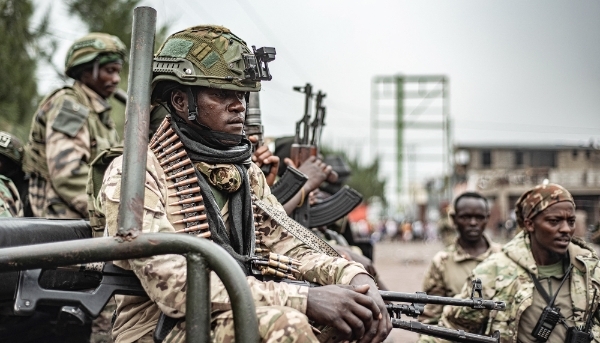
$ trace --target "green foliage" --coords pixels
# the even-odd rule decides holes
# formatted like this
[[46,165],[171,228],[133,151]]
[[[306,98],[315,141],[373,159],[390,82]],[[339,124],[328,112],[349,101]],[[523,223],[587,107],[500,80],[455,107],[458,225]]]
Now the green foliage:
[[378,157],[371,164],[365,165],[360,162],[360,157],[358,156],[351,158],[343,151],[338,151],[322,147],[321,152],[324,156],[331,155],[340,155],[348,164],[351,170],[351,175],[346,183],[349,187],[353,188],[362,194],[365,202],[369,203],[376,197],[380,198],[384,206],[387,206],[387,201],[385,195],[385,190],[386,180],[379,177],[380,162]]
[[[66,0],[66,2],[69,14],[77,16],[88,28],[90,32],[102,32],[118,36],[126,45],[129,52],[130,50],[132,31],[133,11],[139,4],[142,0]],[[122,137],[125,119],[125,106],[115,100],[111,100],[111,104],[113,109],[112,115],[118,130]],[[166,38],[169,28],[169,24],[156,28],[155,51]],[[127,89],[128,64],[125,64],[121,74],[122,81],[119,88]]]
[[30,123],[38,100],[36,77],[36,67],[38,62],[49,59],[56,47],[55,41],[47,38],[48,14],[45,15],[41,23],[36,28],[30,29],[31,20],[34,10],[31,0],[0,0],[0,53],[0,104],[0,129],[10,132],[24,140],[28,137]]

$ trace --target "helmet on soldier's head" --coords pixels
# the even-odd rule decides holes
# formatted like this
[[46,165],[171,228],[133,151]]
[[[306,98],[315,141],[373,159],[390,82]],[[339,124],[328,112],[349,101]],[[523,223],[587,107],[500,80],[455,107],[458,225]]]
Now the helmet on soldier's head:
[[11,160],[16,163],[17,166],[21,166],[22,162],[23,154],[23,145],[21,141],[16,137],[4,131],[0,131],[0,155],[6,156]]
[[[161,101],[168,89],[167,85],[175,83],[187,86],[200,86],[248,92],[259,91],[261,87],[260,81],[253,77],[248,77],[248,71],[257,64],[254,54],[243,40],[224,27],[220,26],[206,25],[208,26],[195,26],[173,34],[167,38],[154,58],[152,86],[152,101]],[[274,48],[264,48],[272,50],[272,56],[274,60]]]
[[125,60],[126,51],[126,47],[122,41],[116,36],[104,33],[93,32],[75,41],[71,46],[68,51],[65,62],[65,71],[66,75],[72,78],[77,78],[79,73],[91,66],[96,60],[100,65],[108,63]]

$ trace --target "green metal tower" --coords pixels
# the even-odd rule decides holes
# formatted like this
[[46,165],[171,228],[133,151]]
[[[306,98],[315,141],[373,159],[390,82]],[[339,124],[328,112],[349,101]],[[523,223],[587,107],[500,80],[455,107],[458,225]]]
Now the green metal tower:
[[[406,180],[403,170],[406,163],[416,163],[426,161],[440,163],[444,176],[450,175],[451,167],[451,134],[449,108],[449,79],[443,75],[392,75],[390,76],[377,76],[373,78],[371,88],[371,134],[370,151],[371,155],[378,154],[382,151],[380,130],[395,129],[396,185],[397,200],[401,199],[407,190],[403,186]],[[437,131],[443,137],[434,143],[433,148],[440,147],[435,153],[417,154],[408,159],[404,151],[408,143],[413,147],[423,145],[423,142],[407,142],[407,132],[413,130],[420,130]]]

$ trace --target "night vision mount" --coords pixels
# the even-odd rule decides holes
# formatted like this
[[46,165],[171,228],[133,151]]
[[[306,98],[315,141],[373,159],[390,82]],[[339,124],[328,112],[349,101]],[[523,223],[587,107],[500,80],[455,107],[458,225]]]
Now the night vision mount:
[[274,47],[262,47],[257,50],[253,44],[252,48],[254,54],[242,54],[244,60],[245,68],[244,72],[245,78],[253,81],[270,80],[273,78],[269,71],[268,63],[275,60],[276,51]]

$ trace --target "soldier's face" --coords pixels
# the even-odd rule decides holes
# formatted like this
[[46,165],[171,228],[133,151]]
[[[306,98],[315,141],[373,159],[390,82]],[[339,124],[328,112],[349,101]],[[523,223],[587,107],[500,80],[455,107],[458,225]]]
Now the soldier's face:
[[96,78],[93,72],[93,68],[83,72],[80,81],[83,83],[101,96],[106,99],[114,93],[121,79],[120,74],[123,65],[119,62],[111,62],[98,67],[98,72]]
[[575,227],[575,210],[573,204],[567,201],[563,201],[552,205],[537,215],[532,219],[526,219],[524,222],[526,229],[530,234],[531,240],[531,248],[533,256],[538,264],[549,264],[557,262],[557,258],[566,254],[568,246],[571,240]]
[[460,239],[467,242],[478,242],[481,238],[487,224],[489,216],[486,207],[486,205],[482,199],[469,197],[464,197],[459,200],[456,206],[455,213],[452,217],[459,233]]
[[223,132],[231,134],[241,135],[244,129],[245,113],[246,107],[245,92],[199,87],[196,95],[196,99],[198,111],[197,122],[215,131]]

